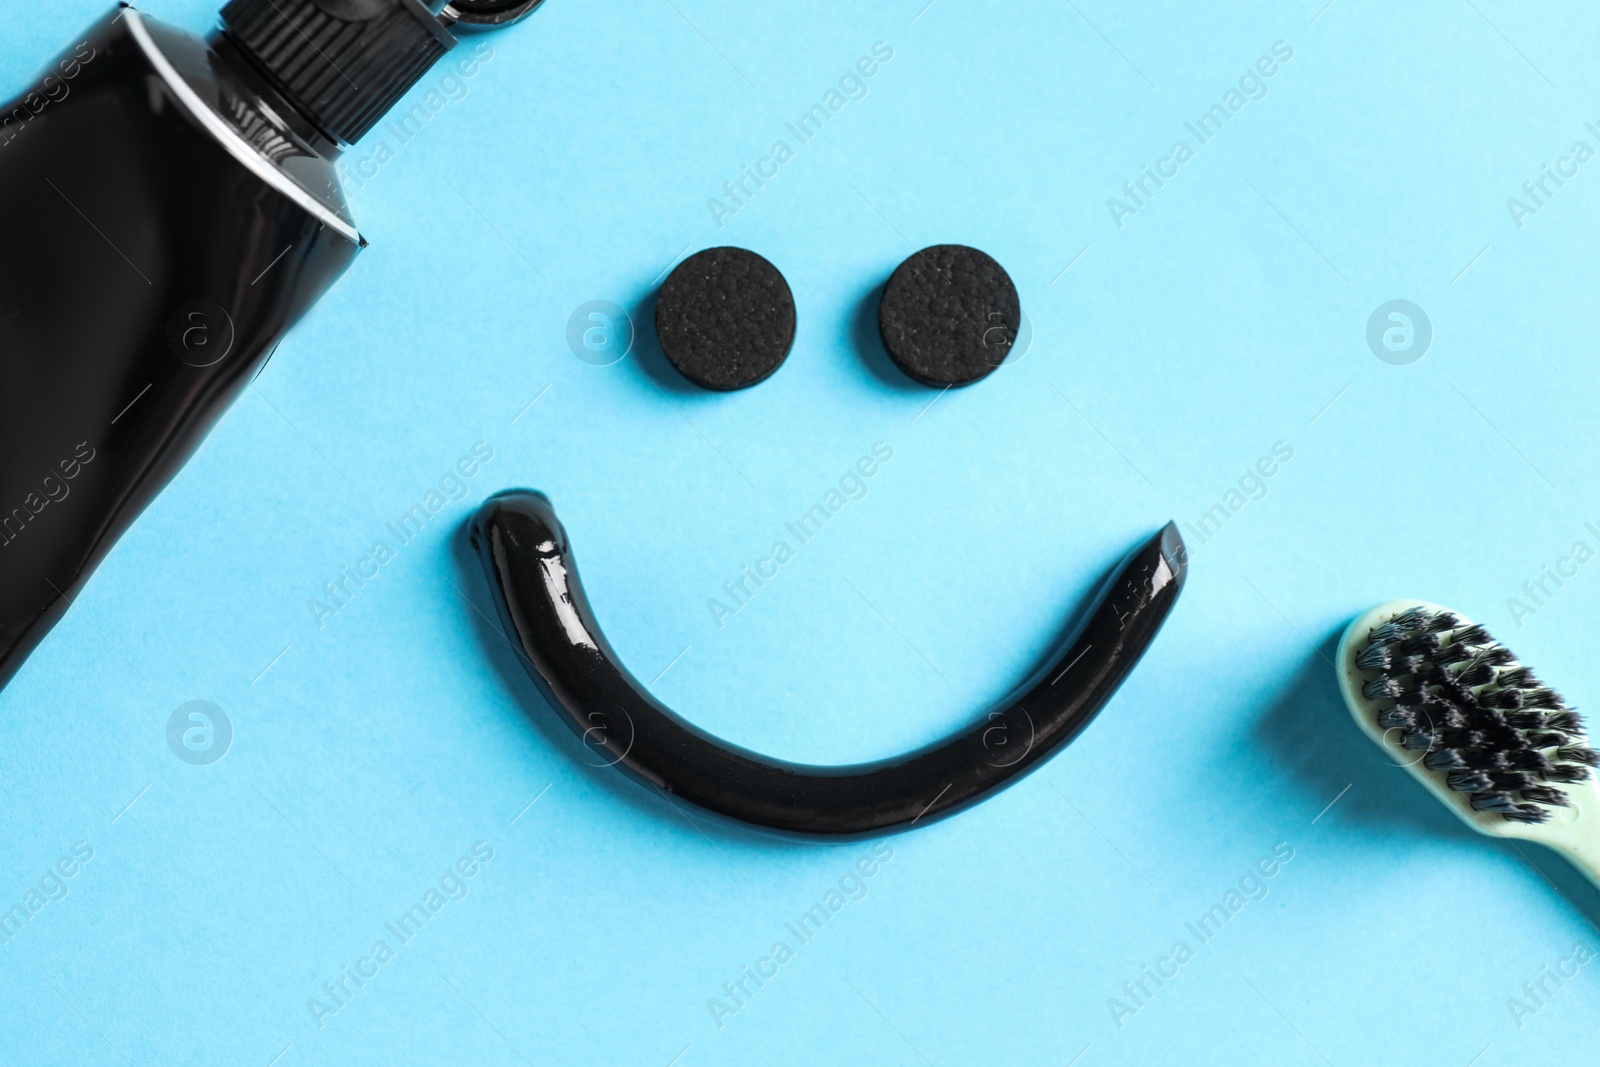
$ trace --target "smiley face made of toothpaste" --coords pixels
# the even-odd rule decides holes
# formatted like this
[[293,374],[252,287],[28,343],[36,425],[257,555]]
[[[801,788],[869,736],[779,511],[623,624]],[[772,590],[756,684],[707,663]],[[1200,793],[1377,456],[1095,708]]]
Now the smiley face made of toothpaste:
[[[547,496],[520,488],[487,499],[470,522],[470,534],[503,628],[538,692],[603,765],[615,767],[641,784],[719,816],[784,835],[835,840],[878,835],[922,826],[974,805],[1042,765],[1081,732],[1105,705],[1151,644],[1182,590],[1188,565],[1185,545],[1171,522],[1115,565],[1060,640],[1011,695],[947,737],[895,757],[856,765],[814,766],[778,760],[720,740],[660,703],[623,665],[590,610],[568,538]],[[795,332],[795,303],[785,280],[767,260],[743,249],[716,248],[689,257],[663,282],[655,316],[664,354],[684,376],[706,388],[728,391],[752,386],[773,374],[787,357]],[[880,303],[880,334],[893,361],[912,378],[939,388],[971,384],[1000,366],[1015,340],[1021,313],[1015,288],[998,263],[976,249],[944,244],[911,255],[891,276]]]

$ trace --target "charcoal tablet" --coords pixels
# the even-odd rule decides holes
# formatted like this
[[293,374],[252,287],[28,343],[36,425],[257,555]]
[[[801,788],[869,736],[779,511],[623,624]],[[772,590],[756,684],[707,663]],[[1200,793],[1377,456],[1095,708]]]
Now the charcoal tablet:
[[998,262],[980,250],[960,245],[937,245],[912,254],[894,272],[884,289],[879,308],[880,334],[889,356],[900,369],[917,381],[932,386],[962,386],[979,380],[994,371],[1005,359],[1017,337],[1021,319],[1020,301],[1012,280]]
[[796,315],[791,290],[781,273],[766,258],[742,248],[720,247],[700,251],[680,263],[662,284],[656,305],[656,330],[663,352],[675,368],[691,381],[709,390],[728,391],[749,387],[771,376],[786,359],[795,337]]

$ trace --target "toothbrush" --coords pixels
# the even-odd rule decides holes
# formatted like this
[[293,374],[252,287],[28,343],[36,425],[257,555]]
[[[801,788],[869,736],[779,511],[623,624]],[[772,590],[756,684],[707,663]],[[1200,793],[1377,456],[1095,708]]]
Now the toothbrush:
[[1337,647],[1336,670],[1347,707],[1364,732],[1474,830],[1496,837],[1537,842],[1559,852],[1600,887],[1600,784],[1591,772],[1600,758],[1588,745],[1582,717],[1480,627],[1461,614],[1421,600],[1396,600],[1377,606],[1351,622]]

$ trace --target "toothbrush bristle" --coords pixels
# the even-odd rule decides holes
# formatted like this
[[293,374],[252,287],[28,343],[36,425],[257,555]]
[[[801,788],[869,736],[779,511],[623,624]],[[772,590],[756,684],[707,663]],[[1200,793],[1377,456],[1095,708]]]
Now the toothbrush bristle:
[[1405,749],[1422,752],[1422,766],[1445,774],[1447,787],[1466,796],[1471,808],[1520,823],[1546,822],[1553,808],[1571,806],[1567,795],[1550,785],[1583,782],[1600,763],[1600,754],[1587,746],[1582,718],[1479,625],[1465,625],[1452,613],[1417,607],[1373,628],[1354,658],[1357,669],[1373,674],[1360,688],[1363,695],[1377,704],[1375,721]]

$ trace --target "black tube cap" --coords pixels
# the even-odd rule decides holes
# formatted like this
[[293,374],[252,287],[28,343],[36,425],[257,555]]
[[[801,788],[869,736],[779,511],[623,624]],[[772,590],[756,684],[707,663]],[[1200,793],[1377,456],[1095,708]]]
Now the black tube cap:
[[286,97],[333,140],[353,145],[366,133],[458,42],[419,0],[231,0],[220,12],[225,31]]

